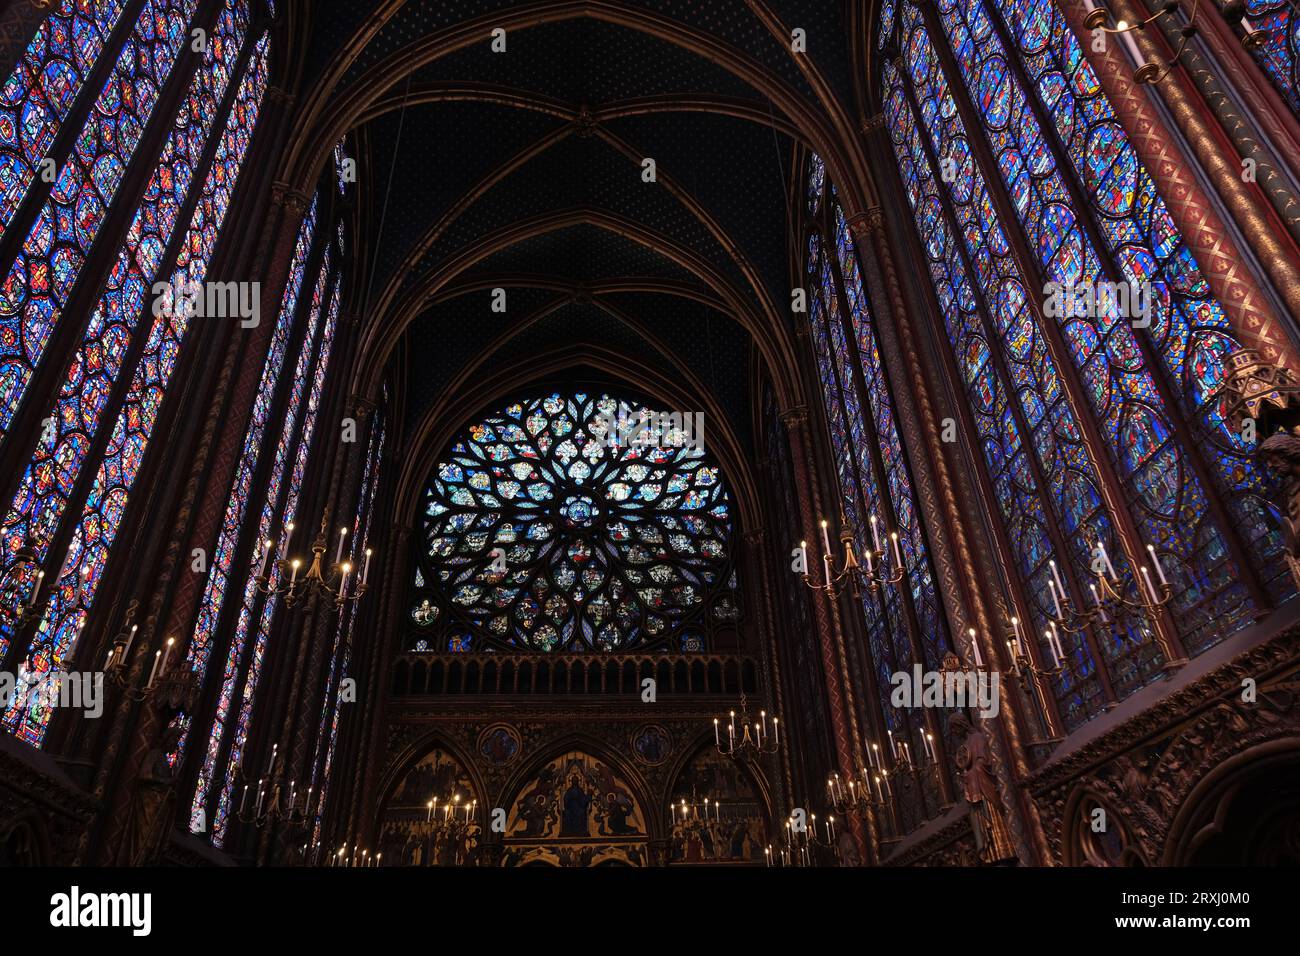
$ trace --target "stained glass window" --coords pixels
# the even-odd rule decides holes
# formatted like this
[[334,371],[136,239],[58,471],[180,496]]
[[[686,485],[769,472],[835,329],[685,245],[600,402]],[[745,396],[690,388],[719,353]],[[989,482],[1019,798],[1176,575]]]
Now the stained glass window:
[[[233,563],[248,504],[252,496],[254,478],[275,397],[298,313],[298,302],[307,269],[312,240],[316,234],[318,200],[314,200],[298,232],[288,280],[264,365],[222,524],[197,618],[187,652],[188,663],[202,681],[205,676],[219,619],[235,573]],[[176,719],[181,727],[181,735],[177,749],[170,757],[173,763],[184,750],[190,727],[190,715],[181,713]]]
[[684,417],[642,430],[637,422],[660,420],[649,406],[604,394],[559,391],[513,403],[463,431],[437,467],[425,494],[424,533],[425,593],[417,589],[417,603],[427,597],[449,627],[443,651],[468,641],[475,649],[506,648],[547,651],[612,650],[671,643],[686,627],[734,622],[734,579],[730,572],[732,505],[720,469],[704,452],[702,430],[688,429]]
[[41,161],[50,156],[49,151],[122,12],[126,0],[61,0],[41,25],[0,92],[0,237],[6,232],[18,206],[36,176]]
[[[355,602],[340,609],[334,639],[317,742],[317,756],[313,762],[310,785],[319,796],[314,806],[318,808],[315,820],[312,841],[318,841],[320,837],[321,815],[328,796],[332,765],[344,702],[339,692],[341,681],[347,676],[351,661],[351,649],[360,603]],[[376,423],[371,435],[353,532],[354,540],[361,542],[360,553],[364,555],[370,546],[375,525],[375,505],[380,479],[380,462],[384,447],[384,424],[381,417]]]
[[36,218],[13,264],[0,264],[8,272],[0,285],[0,439],[4,436],[84,264],[182,46],[198,0],[147,0],[136,24],[96,102],[72,152],[59,167],[58,177]]
[[[279,602],[276,595],[260,596],[254,577],[247,577],[222,675],[216,711],[192,805],[191,829],[199,833],[210,818],[213,843],[222,845],[228,829],[231,797],[251,722],[268,640]],[[274,528],[294,523],[301,483],[312,446],[318,413],[327,379],[339,307],[338,276],[331,283],[333,250],[326,249],[307,316],[307,328],[289,384],[288,399],[267,482],[266,495],[257,520],[255,541],[270,539]],[[267,568],[271,586],[280,584],[278,566]],[[215,807],[207,806],[216,784]]]
[[[957,367],[966,388],[988,475],[1040,634],[1051,609],[1049,562],[1055,558],[1074,602],[1085,601],[1095,543],[1103,541],[1121,575],[1134,579],[1154,546],[1174,588],[1172,618],[1191,653],[1253,619],[1257,609],[1226,538],[1240,541],[1264,587],[1280,599],[1290,595],[1285,577],[1266,571],[1279,544],[1257,500],[1260,481],[1235,430],[1227,427],[1215,392],[1223,377],[1223,357],[1238,345],[1147,173],[1138,160],[1054,0],[938,0],[937,36],[914,3],[900,0],[896,29],[881,32],[902,56],[882,58],[886,119]],[[1136,622],[1125,629],[1075,636],[1056,689],[1067,725],[1075,726],[1102,706],[1101,682],[1123,697],[1155,675],[1161,657],[1146,623]],[[1149,328],[1120,314],[1115,298],[1094,310],[1069,298],[1055,318],[1046,306],[1051,287],[1098,287],[1108,282],[1143,289],[1151,304]],[[979,121],[972,140],[961,105],[963,99]]]
[[[1300,19],[1295,4],[1289,0],[1245,0],[1246,21],[1252,29],[1264,35],[1264,41],[1251,48],[1251,53],[1293,110],[1300,114]],[[1220,6],[1225,5],[1226,0],[1219,0]]]
[[874,549],[878,540],[885,544],[884,564],[887,570],[897,566],[891,536],[896,531],[906,577],[902,583],[875,592],[864,589],[861,599],[884,726],[894,740],[924,750],[925,723],[917,713],[894,707],[889,700],[892,673],[910,670],[914,662],[938,671],[948,642],[937,598],[927,545],[911,485],[909,469],[893,411],[893,402],[881,361],[873,317],[860,274],[856,247],[833,187],[825,184],[821,160],[811,157],[808,190],[825,192],[823,198],[810,198],[809,210],[826,210],[810,222],[808,281],[813,291],[810,328],[841,493],[840,504],[861,556]]
[[[100,580],[124,516],[127,499],[140,468],[191,318],[182,310],[156,315],[143,342],[143,350],[73,533],[71,545],[53,585],[51,600],[28,654],[27,671],[38,674],[60,666],[67,657],[97,593]],[[148,217],[153,224],[175,218],[189,207],[189,223],[172,267],[172,283],[203,281],[256,123],[268,76],[267,38],[263,36],[250,57],[209,168],[190,207],[173,198],[177,209]],[[30,536],[44,558],[55,527],[70,503],[71,479],[52,483],[45,477],[52,468],[35,463],[7,515],[5,535]],[[149,277],[144,277],[133,291],[109,291],[96,314],[111,317],[125,327],[115,339],[105,333],[103,341],[87,340],[73,367],[88,376],[119,374],[135,321],[142,313]],[[82,379],[71,393],[63,391],[55,418],[71,449],[58,454],[59,474],[78,474],[104,409],[105,394],[89,405],[95,390]],[[25,711],[14,709],[4,719],[23,739],[39,745],[50,714],[35,706]],[[223,20],[234,32],[225,39],[232,62],[242,38],[244,19],[231,6]],[[117,276],[124,278],[150,259],[134,247],[129,237]],[[195,87],[206,86],[222,70],[215,59],[196,74]]]

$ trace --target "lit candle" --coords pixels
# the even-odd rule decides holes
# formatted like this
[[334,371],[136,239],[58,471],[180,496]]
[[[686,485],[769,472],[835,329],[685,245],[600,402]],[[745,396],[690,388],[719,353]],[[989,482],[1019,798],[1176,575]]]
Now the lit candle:
[[779,744],[779,718],[774,717],[773,726],[773,746]]
[[1131,33],[1129,25],[1126,20],[1119,20],[1116,25],[1116,29],[1121,42],[1135,66],[1135,70],[1140,70],[1147,64]]
[[1094,598],[1095,603],[1100,615],[1102,622],[1107,622],[1108,618],[1103,607],[1102,602],[1099,596],[1097,588],[1095,584],[1090,583],[1089,587]]
[[1054,560],[1049,560],[1049,565],[1056,588],[1063,597],[1066,593],[1064,586],[1061,580],[1057,566]]
[[151,688],[154,682],[159,664],[162,655],[162,651],[155,651],[155,659],[146,689]]
[[362,585],[366,585],[368,582],[368,576],[372,553],[372,549],[367,548],[365,552],[366,559],[363,568]]
[[824,518],[820,523],[821,532],[825,554],[830,555],[830,546],[828,534],[828,523]]
[[1050,622],[1050,632],[1056,655],[1058,660],[1063,661],[1065,657],[1065,653],[1059,637],[1059,633],[1054,622]]
[[1022,637],[1018,621],[1018,618],[1013,616],[1011,620],[1013,628],[1013,634],[1018,650]]
[[166,643],[159,673],[160,676],[165,675],[171,651],[174,644],[174,638],[169,638]]
[[1049,631],[1045,631],[1045,636],[1047,639],[1052,658],[1054,670],[1060,668],[1060,661],[1056,651],[1051,632]]
[[244,786],[239,809],[239,813],[242,814],[245,812],[246,801],[249,787],[246,783]]
[[289,543],[291,535],[294,529],[294,522],[288,522],[285,526],[282,536],[281,548],[280,549],[282,552],[287,553]]
[[117,645],[113,645],[111,646],[104,664],[104,669],[106,670],[110,667],[117,649]]
[[1159,600],[1149,572],[1147,567],[1143,566],[1139,569],[1148,590],[1153,604],[1158,604]]
[[880,765],[879,746],[873,742],[870,746],[870,752],[873,757],[873,766],[879,769]]
[[897,532],[891,533],[891,538],[895,560],[898,568],[902,569],[904,567],[900,549],[899,540]]
[[1162,586],[1168,586],[1168,582],[1160,561],[1153,545],[1148,544],[1147,549],[1150,554],[1159,581]]
[[731,735],[734,736],[734,720],[735,714],[734,710],[730,712],[730,722],[729,724]]
[[970,628],[968,631],[975,662],[976,668],[982,668],[983,664],[978,644],[976,632],[975,628]]
[[335,558],[335,565],[341,562],[347,531],[347,527],[342,527],[340,530],[339,540]]
[[760,740],[765,739],[767,735],[766,722],[766,715],[765,711],[760,711],[761,725],[761,735]]
[[872,514],[870,518],[870,522],[871,526],[875,551],[879,553],[883,553],[878,532],[876,515]]
[[268,538],[265,540],[260,563],[258,570],[257,577],[265,577],[266,568],[273,544],[272,540]]
[[290,585],[292,586],[296,583],[296,579],[300,563],[300,559],[294,559],[291,563],[291,567],[292,569]]
[[1102,560],[1112,581],[1117,580],[1117,576],[1104,545],[1099,538],[1096,548],[1099,556]]
[[122,659],[125,660],[128,656],[138,629],[138,625],[132,625],[127,641],[122,653]]
[[897,750],[894,739],[892,735],[892,729],[887,729],[887,734],[892,756],[897,760]]
[[936,752],[933,745],[933,737],[928,731],[922,736],[926,743],[927,754],[932,761],[936,759]]
[[1064,618],[1058,594],[1057,588],[1053,581],[1049,579],[1049,591],[1051,594],[1054,605],[1057,618]]
[[830,836],[830,841],[834,843],[834,817],[830,816],[828,819],[828,832]]
[[720,747],[720,743],[719,722],[717,718],[714,718],[715,740],[715,746]]
[[341,566],[342,574],[339,587],[339,595],[343,597],[346,593],[347,585],[347,580],[351,570],[351,566],[350,563],[345,563]]

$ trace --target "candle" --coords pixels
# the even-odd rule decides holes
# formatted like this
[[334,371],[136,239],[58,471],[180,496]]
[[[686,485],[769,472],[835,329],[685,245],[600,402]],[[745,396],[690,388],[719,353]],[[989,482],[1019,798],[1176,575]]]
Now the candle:
[[761,735],[760,740],[766,738],[767,734],[766,723],[766,715],[765,711],[760,711],[761,727]]
[[291,563],[292,570],[290,583],[291,587],[296,583],[296,579],[300,563],[300,559],[294,559]]
[[239,809],[239,814],[243,814],[245,810],[246,801],[249,787],[246,783],[244,786]]
[[970,628],[968,632],[971,643],[976,667],[981,669],[983,664],[978,644],[976,632],[975,628]]
[[1053,580],[1057,589],[1063,597],[1066,592],[1060,577],[1058,568],[1054,560],[1049,560],[1049,565]]
[[153,684],[161,658],[162,652],[157,650],[155,653],[155,659],[146,689],[151,688]]
[[830,547],[828,533],[828,523],[824,518],[820,523],[821,533],[824,549],[824,553],[828,555],[830,554]]
[[899,544],[899,540],[897,532],[891,533],[891,538],[895,560],[898,568],[902,569],[904,567]]
[[288,522],[285,526],[282,536],[282,540],[280,550],[285,553],[287,553],[290,537],[294,529],[294,522]]
[[1047,639],[1052,658],[1053,665],[1053,669],[1059,669],[1060,665],[1060,661],[1056,651],[1054,643],[1052,639],[1052,635],[1050,631],[1045,631],[1045,636]]
[[1150,594],[1153,604],[1158,604],[1159,600],[1149,572],[1146,566],[1141,566],[1140,571],[1143,579]]
[[779,744],[779,719],[774,716],[773,727],[773,742],[774,746]]
[[165,651],[162,659],[160,671],[160,676],[165,675],[169,659],[170,653],[174,644],[174,638],[169,638],[166,643],[165,647]]
[[1018,620],[1018,618],[1013,616],[1011,620],[1013,628],[1013,635],[1018,648],[1022,638]]
[[929,757],[932,761],[937,759],[935,750],[933,744],[933,737],[928,731],[922,736],[926,743],[927,750]]
[[1099,538],[1096,548],[1098,555],[1101,559],[1112,581],[1117,580],[1117,576],[1104,545]]
[[366,585],[368,582],[368,576],[372,553],[371,549],[367,548],[365,552],[366,559],[363,568],[362,585]]
[[874,514],[870,518],[870,522],[871,526],[875,551],[879,553],[883,553],[879,537],[877,525],[877,520]]
[[734,736],[734,720],[735,714],[734,710],[730,712],[730,722],[729,724],[731,735]]
[[717,718],[714,718],[715,742],[715,746],[720,748],[720,743],[719,722]]
[[1054,622],[1050,623],[1050,635],[1054,648],[1056,658],[1060,661],[1064,660],[1065,654],[1062,646],[1060,642],[1059,633]]
[[1054,605],[1057,618],[1064,618],[1061,606],[1057,588],[1053,581],[1049,579],[1049,589]]
[[878,744],[873,742],[870,747],[870,751],[873,757],[873,761],[872,765],[877,768],[881,766],[880,762],[879,749]]
[[28,604],[33,607],[37,602],[43,583],[45,573],[42,569],[37,574],[34,580],[32,590]]
[[117,649],[117,645],[111,646],[104,664],[104,669],[106,670],[110,667]]
[[272,539],[266,539],[264,543],[261,559],[258,570],[257,577],[265,577],[266,566],[268,561],[273,544]]
[[1095,584],[1090,583],[1089,587],[1092,593],[1097,608],[1100,613],[1101,622],[1107,622],[1108,618],[1106,614],[1100,598]]
[[347,528],[343,526],[340,530],[339,540],[335,558],[335,564],[339,564],[341,561],[347,533]]
[[278,755],[278,744],[274,744],[272,752],[270,756],[265,774],[266,777],[271,777],[273,773]]
[[1160,561],[1153,545],[1148,544],[1147,549],[1151,557],[1159,581],[1162,586],[1168,586],[1168,582]]
[[349,562],[342,565],[342,575],[339,587],[339,592],[340,597],[346,596],[347,580],[351,570],[351,566]]
[[259,779],[259,789],[255,806],[255,815],[261,816],[262,805],[265,795],[265,790],[261,788],[262,781]]
[[892,735],[892,729],[887,729],[887,733],[892,756],[897,760],[897,750],[894,739]]
[[1121,42],[1134,64],[1136,70],[1140,70],[1146,65],[1146,61],[1131,34],[1129,26],[1126,20],[1119,20],[1116,25],[1116,29]]
[[134,639],[138,630],[138,625],[132,625],[127,641],[122,653],[122,659],[125,660],[128,655],[133,644]]

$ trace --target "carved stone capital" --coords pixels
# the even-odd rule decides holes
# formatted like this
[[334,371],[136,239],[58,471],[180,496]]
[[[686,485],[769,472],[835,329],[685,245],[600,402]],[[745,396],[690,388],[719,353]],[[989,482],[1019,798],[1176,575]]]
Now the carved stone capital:
[[787,430],[792,430],[806,428],[808,421],[808,410],[806,406],[798,405],[782,411],[779,415],[781,421],[786,426]]
[[884,216],[883,209],[878,206],[873,206],[863,212],[854,215],[845,220],[855,240],[864,241],[873,233],[881,231],[884,225]]
[[860,130],[865,134],[885,129],[885,114],[882,112],[867,118],[863,123]]

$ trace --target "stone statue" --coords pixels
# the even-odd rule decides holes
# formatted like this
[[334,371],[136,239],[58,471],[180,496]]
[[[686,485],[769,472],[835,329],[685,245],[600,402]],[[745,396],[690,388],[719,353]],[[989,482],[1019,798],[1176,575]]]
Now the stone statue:
[[1001,803],[987,736],[984,731],[974,726],[965,715],[959,713],[951,719],[950,728],[958,744],[954,758],[964,796],[970,808],[970,818],[980,860],[988,865],[1015,861],[1017,856]]

